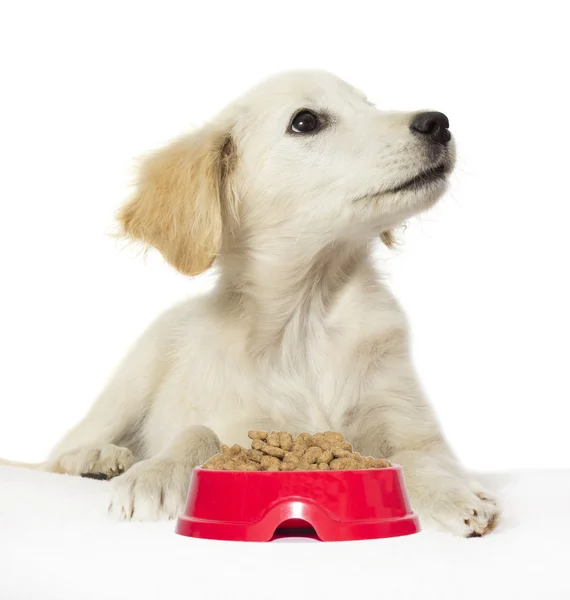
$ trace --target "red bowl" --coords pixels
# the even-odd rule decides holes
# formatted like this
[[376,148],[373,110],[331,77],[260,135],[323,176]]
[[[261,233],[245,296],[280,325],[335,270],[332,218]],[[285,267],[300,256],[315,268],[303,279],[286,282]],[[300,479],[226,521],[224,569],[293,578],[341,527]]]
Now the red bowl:
[[334,471],[249,472],[194,469],[184,515],[178,519],[176,533],[190,537],[237,541],[269,541],[278,537],[297,535],[315,537],[323,541],[342,541],[402,536],[420,532],[419,520],[410,507],[401,467],[396,465],[389,468],[378,469]]

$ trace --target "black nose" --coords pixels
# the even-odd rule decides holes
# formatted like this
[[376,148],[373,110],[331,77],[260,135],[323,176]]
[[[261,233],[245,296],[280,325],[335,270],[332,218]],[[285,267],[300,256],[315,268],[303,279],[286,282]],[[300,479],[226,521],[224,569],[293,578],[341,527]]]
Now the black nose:
[[446,115],[440,112],[423,112],[416,115],[413,119],[410,125],[410,129],[414,132],[422,135],[429,136],[434,141],[442,144],[446,144],[450,141],[451,137],[449,129],[449,121]]

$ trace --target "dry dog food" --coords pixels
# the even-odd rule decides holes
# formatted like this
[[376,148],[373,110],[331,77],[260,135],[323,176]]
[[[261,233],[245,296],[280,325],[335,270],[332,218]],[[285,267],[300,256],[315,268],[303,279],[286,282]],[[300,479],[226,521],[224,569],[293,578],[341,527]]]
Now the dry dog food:
[[345,441],[342,434],[334,432],[317,433],[313,435],[308,433],[302,433],[294,438],[290,433],[282,432],[251,431],[247,434],[252,441],[250,450],[237,445],[231,446],[221,445],[221,453],[215,455],[203,465],[204,469],[247,471],[296,471],[319,470],[349,470],[374,469],[390,467],[391,463],[383,459],[364,457],[353,451],[352,445]]

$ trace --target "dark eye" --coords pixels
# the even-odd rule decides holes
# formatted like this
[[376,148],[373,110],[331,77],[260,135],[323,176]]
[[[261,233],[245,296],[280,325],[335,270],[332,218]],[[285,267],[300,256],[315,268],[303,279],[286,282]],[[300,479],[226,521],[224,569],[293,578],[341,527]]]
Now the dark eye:
[[319,120],[316,114],[307,110],[303,110],[296,114],[291,123],[291,131],[295,133],[310,133],[315,131],[319,126]]

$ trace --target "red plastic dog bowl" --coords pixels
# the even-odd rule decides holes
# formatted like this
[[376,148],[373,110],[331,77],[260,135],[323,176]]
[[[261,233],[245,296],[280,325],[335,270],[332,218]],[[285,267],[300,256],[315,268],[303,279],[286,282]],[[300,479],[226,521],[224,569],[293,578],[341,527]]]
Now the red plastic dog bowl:
[[315,537],[323,541],[342,541],[402,536],[420,532],[419,520],[410,507],[401,467],[394,466],[384,469],[333,471],[249,472],[194,469],[184,515],[177,520],[176,534],[199,538],[238,541],[269,541],[278,537],[299,535]]

